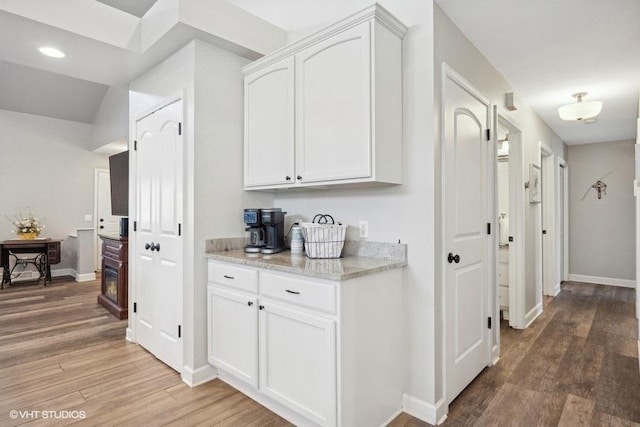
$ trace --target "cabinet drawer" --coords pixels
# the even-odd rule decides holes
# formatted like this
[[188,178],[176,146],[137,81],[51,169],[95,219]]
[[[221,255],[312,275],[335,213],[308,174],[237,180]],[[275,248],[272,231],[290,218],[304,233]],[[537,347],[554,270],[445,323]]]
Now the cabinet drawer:
[[237,289],[252,293],[258,293],[258,273],[256,270],[224,264],[209,262],[208,271],[208,279],[214,283]]
[[336,313],[336,286],[332,285],[268,273],[261,272],[260,279],[260,294],[263,296],[330,313]]

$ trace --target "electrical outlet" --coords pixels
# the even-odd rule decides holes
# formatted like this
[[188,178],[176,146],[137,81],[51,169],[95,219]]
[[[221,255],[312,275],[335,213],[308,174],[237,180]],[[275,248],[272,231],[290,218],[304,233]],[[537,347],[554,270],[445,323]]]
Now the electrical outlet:
[[364,220],[360,220],[359,223],[359,237],[364,239],[368,238],[368,221]]

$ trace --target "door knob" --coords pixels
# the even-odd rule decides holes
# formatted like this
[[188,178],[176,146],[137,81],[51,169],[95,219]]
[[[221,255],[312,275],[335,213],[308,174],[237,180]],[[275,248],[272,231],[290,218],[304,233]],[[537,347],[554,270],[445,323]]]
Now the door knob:
[[104,226],[100,225],[99,229],[100,227],[100,229],[104,229]]
[[151,244],[151,251],[158,251],[159,253],[160,249],[160,245],[159,243],[154,245],[153,241]]
[[460,262],[460,257],[457,253],[454,257],[454,255],[453,253],[449,253],[447,259],[449,263],[451,263],[455,262],[456,264]]
[[302,180],[302,176],[298,175],[297,178],[297,180]]
[[144,247],[145,247],[146,250],[149,250],[151,247],[152,246],[148,243],[146,243]]

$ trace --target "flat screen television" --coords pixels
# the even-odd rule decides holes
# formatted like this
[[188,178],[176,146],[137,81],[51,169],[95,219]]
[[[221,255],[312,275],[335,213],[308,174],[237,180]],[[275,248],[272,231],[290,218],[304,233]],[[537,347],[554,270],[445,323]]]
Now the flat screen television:
[[123,216],[128,216],[129,181],[129,152],[127,151],[109,157],[110,178],[111,198],[111,205],[112,215]]

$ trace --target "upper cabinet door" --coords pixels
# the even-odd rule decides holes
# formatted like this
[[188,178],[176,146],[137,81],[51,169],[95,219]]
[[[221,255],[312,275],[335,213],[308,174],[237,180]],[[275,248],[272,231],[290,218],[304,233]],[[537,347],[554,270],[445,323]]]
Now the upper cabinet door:
[[289,57],[246,76],[244,85],[245,107],[245,126],[244,130],[245,152],[245,187],[273,186],[291,184],[295,181],[294,170],[294,58]]
[[342,33],[315,44],[296,54],[297,151],[296,158],[296,174],[300,183],[366,178],[371,176],[371,84],[371,22],[365,22]]

